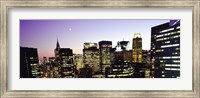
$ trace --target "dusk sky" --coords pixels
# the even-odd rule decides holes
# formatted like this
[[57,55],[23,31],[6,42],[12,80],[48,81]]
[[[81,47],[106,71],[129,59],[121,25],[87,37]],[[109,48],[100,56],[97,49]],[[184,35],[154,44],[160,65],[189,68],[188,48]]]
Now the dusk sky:
[[61,48],[69,48],[73,49],[73,53],[76,54],[82,54],[83,44],[86,42],[93,42],[97,43],[100,41],[105,40],[112,41],[113,47],[115,47],[116,46],[118,41],[123,41],[121,40],[130,41],[130,45],[132,45],[132,40],[135,32],[136,33],[141,33],[142,39],[142,45],[143,49],[147,49],[148,50],[150,49],[150,45],[151,27],[162,24],[170,21],[168,20],[20,20],[20,46],[25,47],[30,47],[37,48],[38,50],[38,54],[40,59],[44,57],[44,56],[49,57],[54,57],[54,50],[56,47],[57,38],[58,38]]

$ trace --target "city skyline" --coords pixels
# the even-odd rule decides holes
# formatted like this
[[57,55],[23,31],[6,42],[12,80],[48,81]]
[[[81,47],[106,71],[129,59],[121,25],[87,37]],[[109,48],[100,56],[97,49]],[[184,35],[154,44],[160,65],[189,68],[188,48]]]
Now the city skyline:
[[[143,43],[142,48],[148,50],[150,49],[150,45],[151,27],[168,22],[170,20],[20,20],[20,46],[38,48],[38,55],[40,60],[44,57],[53,57],[54,55],[54,50],[56,46],[57,39],[59,39],[60,46],[63,48],[69,48],[73,49],[73,53],[80,54],[82,54],[83,44],[86,42],[93,42],[97,43],[100,41],[105,40],[112,41],[114,47],[116,46],[118,41],[123,41],[121,40],[129,41],[131,45],[134,34],[138,32],[141,33]],[[131,46],[130,47],[131,50]]]
[[[62,20],[64,21],[56,20],[23,20],[21,23],[22,32],[21,35],[23,44],[27,44],[26,46],[20,45],[20,77],[23,78],[180,78],[180,20],[168,20],[168,22],[160,23],[153,25],[156,23],[151,20]],[[61,41],[67,46],[63,46],[60,44],[60,40],[58,36],[61,36]],[[67,33],[56,33],[56,35],[54,30]],[[137,29],[140,29],[143,33],[136,32]],[[66,27],[66,23],[72,24],[70,25],[72,26]],[[48,52],[52,51],[54,49],[54,55]],[[56,41],[52,43],[53,39],[56,37]],[[46,52],[41,53],[40,49]],[[131,33],[134,28],[135,33]],[[147,25],[151,27],[145,27],[144,25]],[[23,33],[28,31],[31,33]],[[164,21],[163,19],[158,22]],[[149,34],[145,32],[151,32]],[[59,28],[64,26],[64,28]],[[122,36],[124,38],[121,40]],[[150,44],[148,47],[148,42]],[[147,29],[150,28],[150,31]],[[146,38],[150,38],[149,40]],[[56,42],[56,44],[52,44]]]

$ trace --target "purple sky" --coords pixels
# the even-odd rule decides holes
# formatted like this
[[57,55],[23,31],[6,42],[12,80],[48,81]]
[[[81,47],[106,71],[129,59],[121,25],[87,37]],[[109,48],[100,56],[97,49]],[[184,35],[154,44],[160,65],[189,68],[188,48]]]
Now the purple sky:
[[57,37],[58,37],[61,48],[69,48],[73,49],[73,53],[80,54],[82,54],[83,44],[85,42],[95,42],[97,43],[102,40],[107,40],[112,41],[113,45],[113,47],[117,45],[117,41],[122,41],[123,39],[127,41],[130,41],[130,45],[132,45],[132,39],[134,35],[134,33],[136,33],[140,32],[142,37],[143,45],[143,49],[150,49],[150,43],[151,27],[168,22],[170,21],[168,20],[20,20],[20,46],[27,47],[33,47],[38,49],[38,53],[40,60],[44,56],[49,57],[54,56],[54,50],[56,46]]

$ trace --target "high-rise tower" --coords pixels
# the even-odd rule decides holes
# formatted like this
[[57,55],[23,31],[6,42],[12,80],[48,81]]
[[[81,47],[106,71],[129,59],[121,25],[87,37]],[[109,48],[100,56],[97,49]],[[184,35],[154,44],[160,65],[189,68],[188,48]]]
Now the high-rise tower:
[[83,56],[83,61],[84,67],[91,67],[93,71],[93,74],[98,71],[99,71],[100,67],[99,65],[100,61],[99,56],[99,49],[97,47],[97,43],[93,43],[89,42],[88,43],[84,43]]
[[132,56],[133,60],[131,60],[135,63],[142,63],[142,41],[141,34],[139,33],[135,33],[134,36],[132,46]]
[[151,28],[151,60],[153,61],[155,69],[155,78],[175,78],[180,77],[180,20],[170,20],[169,22],[155,26]]
[[75,67],[73,63],[73,50],[69,48],[60,48],[60,45],[58,40],[57,38],[57,42],[55,50],[55,59],[57,63],[57,68],[55,69],[59,69],[58,70],[54,72],[60,74],[60,77],[65,78],[70,77],[74,77],[75,73],[74,74]]
[[41,73],[40,67],[39,64],[38,53],[37,48],[36,48],[20,47],[20,78],[35,78],[40,77]]
[[105,72],[105,68],[108,67],[110,67],[111,63],[111,53],[112,45],[112,41],[100,41],[99,44],[100,56],[100,60],[101,72],[105,73],[103,72]]

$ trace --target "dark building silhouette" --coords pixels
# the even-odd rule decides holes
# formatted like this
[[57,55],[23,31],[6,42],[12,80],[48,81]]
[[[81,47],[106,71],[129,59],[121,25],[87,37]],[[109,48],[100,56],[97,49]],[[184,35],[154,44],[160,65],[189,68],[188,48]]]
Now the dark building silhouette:
[[68,48],[60,48],[60,45],[57,39],[57,42],[55,52],[55,57],[57,64],[57,65],[55,69],[57,69],[55,73],[56,73],[58,77],[59,77],[59,76],[63,78],[67,78],[74,77],[75,73],[75,67],[73,63],[73,53],[72,49]]
[[80,69],[79,79],[80,78],[92,78],[92,67],[90,67],[90,66],[86,64],[83,68]]
[[36,48],[20,47],[20,78],[33,78],[40,77],[41,73],[41,69],[39,65],[38,55],[37,48]]
[[151,59],[154,64],[153,63],[155,70],[155,78],[175,78],[180,77],[180,20],[171,20],[171,21],[151,28]]
[[99,44],[100,56],[100,60],[101,72],[105,73],[103,72],[105,72],[105,68],[108,67],[110,67],[111,63],[111,53],[112,45],[112,41],[100,41]]
[[[112,49],[111,53],[111,57],[113,57],[112,61],[111,66],[106,68],[105,71],[105,76],[108,78],[132,78],[133,76],[134,68],[133,70],[132,63],[132,51],[130,50],[128,50],[128,45],[129,41],[120,41],[118,42],[116,47]],[[113,55],[115,56],[112,56]]]

